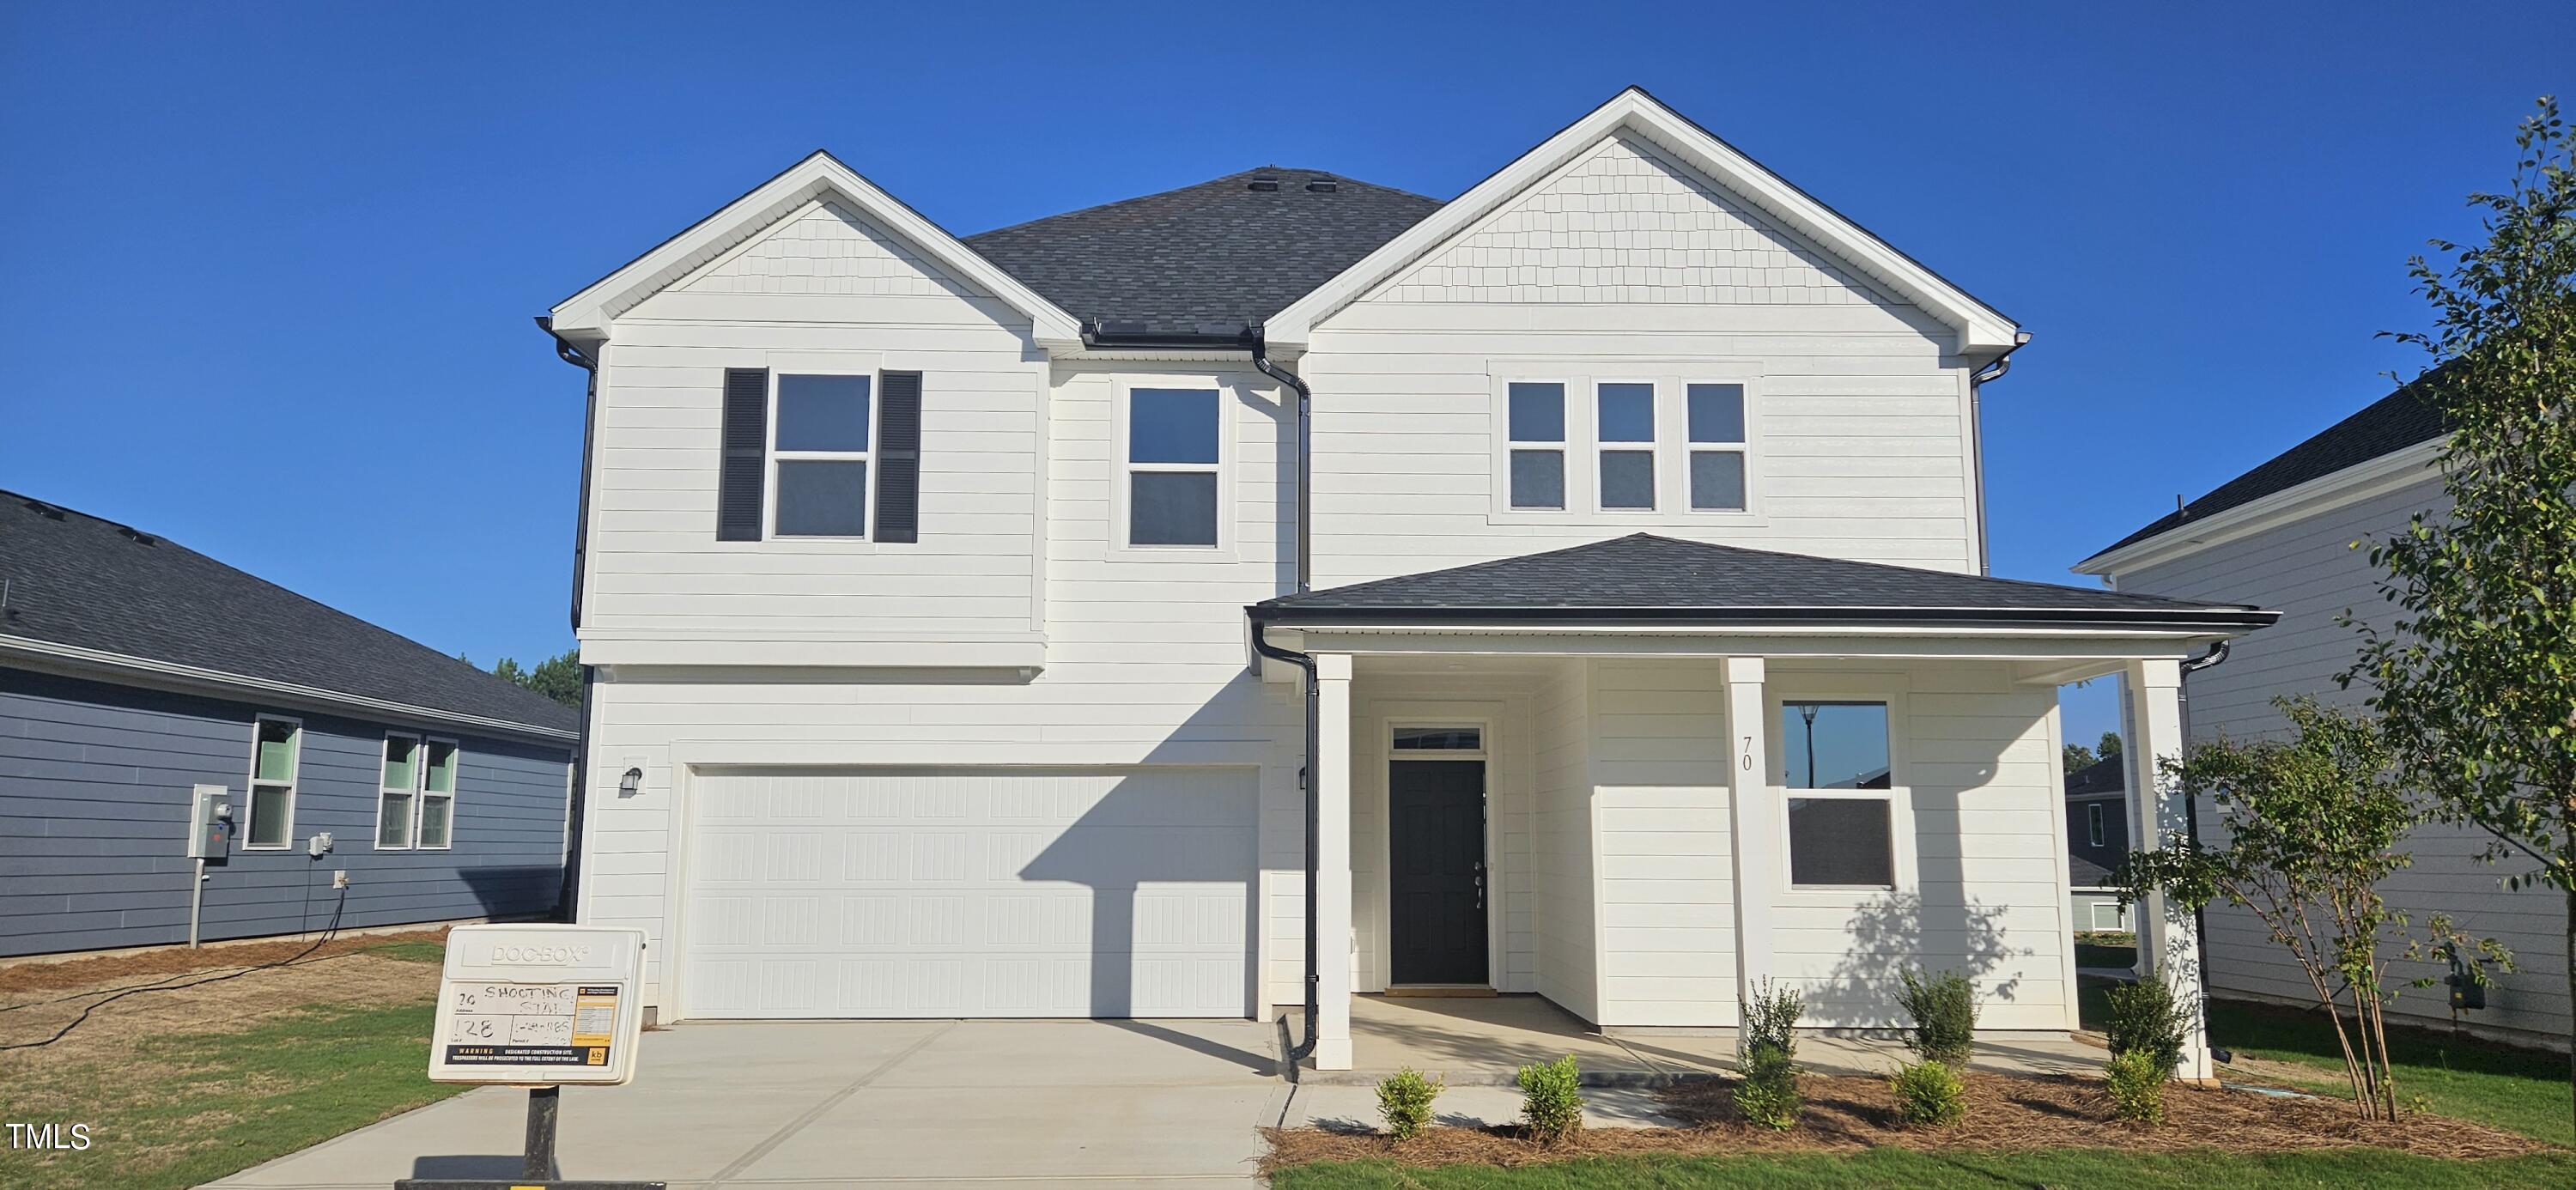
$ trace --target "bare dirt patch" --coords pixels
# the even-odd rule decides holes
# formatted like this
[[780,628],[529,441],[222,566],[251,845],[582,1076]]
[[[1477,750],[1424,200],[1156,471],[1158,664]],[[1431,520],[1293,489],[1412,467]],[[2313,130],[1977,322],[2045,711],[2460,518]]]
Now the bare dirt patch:
[[1799,1127],[1784,1133],[1744,1125],[1733,1108],[1731,1082],[1687,1083],[1664,1092],[1666,1107],[1694,1127],[1589,1129],[1556,1146],[1538,1146],[1510,1128],[1433,1127],[1400,1146],[1379,1135],[1308,1129],[1265,1129],[1272,1147],[1264,1169],[1318,1161],[1391,1160],[1406,1165],[1484,1164],[1512,1166],[1587,1156],[1665,1154],[1708,1156],[1852,1151],[1885,1146],[1928,1151],[2028,1151],[2061,1148],[2114,1148],[2132,1151],[2278,1152],[2371,1146],[2442,1159],[2482,1159],[2549,1151],[2553,1146],[2520,1135],[2449,1117],[2418,1115],[2389,1126],[2365,1123],[2336,1101],[2271,1097],[2245,1092],[2172,1087],[2167,1096],[2169,1123],[2153,1128],[2116,1120],[2098,1080],[2067,1076],[2011,1075],[1979,1072],[1966,1075],[1967,1118],[1951,1128],[1919,1130],[1898,1126],[1892,1096],[1880,1079],[1811,1076],[1800,1079],[1808,1105]]
[[[193,950],[180,946],[98,957],[0,964],[0,1000],[16,1001],[29,992],[84,990],[110,984],[144,982],[167,976],[250,966],[294,957],[313,945],[309,938],[225,944]],[[393,943],[443,941],[448,930],[444,928],[388,934],[351,935],[332,939],[314,952],[315,957],[365,950]]]
[[[136,1040],[277,1017],[317,1003],[395,1004],[425,1002],[435,998],[440,968],[434,964],[385,957],[360,950],[320,953],[286,966],[250,972],[220,981],[141,992],[106,1002],[106,997],[150,978],[128,974],[83,986],[59,987],[0,1006],[0,1047],[42,1041],[95,1005],[88,1019],[63,1038],[45,1047],[0,1051],[0,1080],[18,1063],[46,1054],[59,1061],[128,1053]],[[229,963],[197,974],[215,975],[244,969]]]

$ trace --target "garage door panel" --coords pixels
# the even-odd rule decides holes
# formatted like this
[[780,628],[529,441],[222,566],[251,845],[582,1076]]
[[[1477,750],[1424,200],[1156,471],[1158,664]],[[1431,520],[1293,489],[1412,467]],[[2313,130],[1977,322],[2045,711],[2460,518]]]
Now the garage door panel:
[[1251,769],[1114,771],[740,772],[700,776],[692,788],[692,836],[683,935],[686,1015],[709,1017],[886,1016],[1240,1016],[1248,1009],[1251,932],[1248,905],[1255,874],[1256,777]]

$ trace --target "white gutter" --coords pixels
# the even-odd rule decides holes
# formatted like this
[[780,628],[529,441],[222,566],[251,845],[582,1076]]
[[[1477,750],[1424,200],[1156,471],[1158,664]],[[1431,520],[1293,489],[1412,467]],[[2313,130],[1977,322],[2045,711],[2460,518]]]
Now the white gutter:
[[401,724],[417,723],[455,726],[570,743],[579,737],[574,731],[387,700],[24,637],[0,634],[0,656],[13,655],[53,663],[52,668],[148,680],[144,684],[194,692],[210,692],[258,700],[291,699],[301,703],[361,712],[370,717],[391,718]]
[[2154,536],[2094,555],[2070,568],[2077,573],[2104,575],[2167,561],[2261,531],[2300,516],[2311,515],[2396,490],[2424,478],[2422,471],[2435,467],[2448,439],[2437,437],[2359,463],[2232,508],[2183,522]]

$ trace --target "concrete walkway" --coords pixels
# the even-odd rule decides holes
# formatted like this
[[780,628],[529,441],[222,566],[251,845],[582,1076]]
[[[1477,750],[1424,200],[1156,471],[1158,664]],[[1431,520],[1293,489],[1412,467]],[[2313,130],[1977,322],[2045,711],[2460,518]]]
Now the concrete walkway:
[[[646,1034],[638,1079],[628,1087],[565,1089],[558,1152],[561,1177],[664,1180],[676,1188],[854,1186],[877,1190],[1053,1185],[1140,1185],[1162,1190],[1250,1186],[1265,1145],[1255,1129],[1279,1120],[1290,1088],[1275,1075],[1276,1030],[1271,1024],[1236,1021],[879,1022],[689,1024]],[[394,1118],[212,1184],[221,1187],[385,1190],[402,1177],[517,1177],[526,1093],[506,1088],[485,1088]]]

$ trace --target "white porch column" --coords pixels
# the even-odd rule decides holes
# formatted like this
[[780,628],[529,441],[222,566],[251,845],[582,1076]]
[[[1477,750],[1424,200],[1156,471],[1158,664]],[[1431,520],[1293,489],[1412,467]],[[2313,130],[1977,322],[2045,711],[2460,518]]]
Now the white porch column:
[[1773,974],[1771,891],[1780,885],[1779,808],[1768,787],[1765,663],[1760,657],[1730,657],[1722,661],[1727,700],[1729,775],[1739,1008],[1754,998],[1759,981]]
[[1319,1015],[1313,1059],[1315,1070],[1351,1070],[1354,1059],[1350,1028],[1350,1002],[1354,987],[1352,955],[1351,789],[1350,690],[1352,658],[1346,654],[1315,654],[1318,695],[1318,748],[1309,763],[1318,812],[1316,924]]
[[[2185,807],[2180,797],[2166,792],[2160,779],[2160,762],[2183,754],[2180,663],[2166,658],[2129,661],[2126,676],[2132,699],[2135,784],[2131,795],[2133,837],[2141,847],[2159,847],[2166,832],[2186,829]],[[2139,907],[2142,977],[2164,980],[2184,1009],[2189,1022],[2183,1058],[2175,1073],[2184,1080],[2203,1081],[2214,1077],[2206,1034],[2205,985],[2199,959],[2199,941],[2192,914],[2159,893]]]

